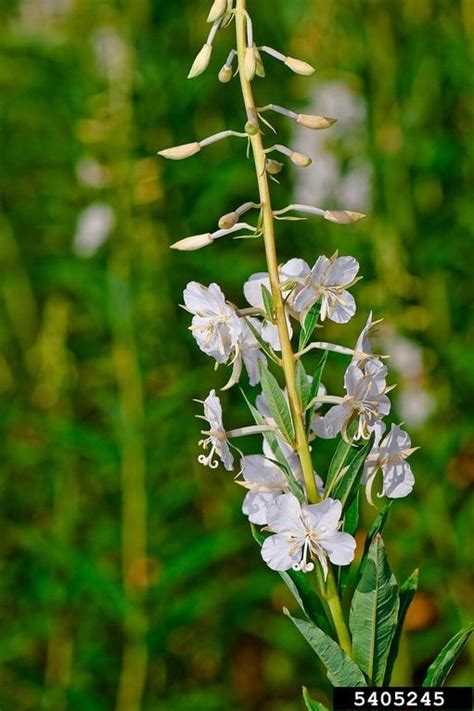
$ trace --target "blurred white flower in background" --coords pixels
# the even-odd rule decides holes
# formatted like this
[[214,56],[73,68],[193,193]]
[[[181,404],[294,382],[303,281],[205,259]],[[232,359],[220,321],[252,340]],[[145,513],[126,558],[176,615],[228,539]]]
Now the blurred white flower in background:
[[333,204],[337,201],[346,209],[355,209],[368,212],[371,204],[371,167],[369,162],[358,158],[350,158],[343,168],[345,161],[342,155],[338,156],[333,147],[335,143],[340,144],[344,153],[347,147],[350,156],[358,156],[362,151],[352,142],[362,140],[366,117],[365,101],[342,82],[328,82],[319,86],[313,94],[311,102],[307,108],[308,112],[337,117],[338,121],[332,126],[330,131],[306,131],[304,126],[298,126],[295,132],[295,142],[299,150],[306,154],[318,156],[316,161],[303,172],[295,172],[296,186],[296,202],[315,204]]
[[108,204],[96,202],[90,205],[79,214],[76,230],[73,243],[73,250],[78,256],[85,257],[92,257],[100,247],[106,242],[115,226],[116,222],[115,214],[112,208]]

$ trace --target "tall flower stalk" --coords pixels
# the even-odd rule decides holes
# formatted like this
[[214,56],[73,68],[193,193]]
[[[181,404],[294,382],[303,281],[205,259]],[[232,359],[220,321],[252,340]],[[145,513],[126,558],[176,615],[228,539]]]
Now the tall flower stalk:
[[[219,238],[242,236],[263,240],[267,271],[250,276],[243,289],[249,306],[239,308],[227,301],[219,285],[188,284],[184,293],[184,306],[192,315],[191,331],[201,350],[221,365],[232,365],[232,374],[224,390],[239,382],[244,365],[251,385],[262,388],[254,402],[246,400],[255,423],[230,431],[226,429],[220,400],[213,389],[204,401],[201,463],[215,469],[221,461],[227,471],[237,470],[237,482],[248,490],[242,505],[266,564],[283,576],[304,612],[304,620],[288,614],[327,669],[328,678],[334,686],[376,686],[389,685],[407,609],[416,592],[417,570],[400,589],[390,569],[381,536],[390,506],[386,504],[372,524],[359,565],[354,564],[361,484],[372,506],[375,495],[392,500],[410,494],[415,482],[408,459],[415,451],[406,432],[393,422],[387,435],[384,419],[390,414],[388,371],[382,356],[372,353],[371,336],[376,323],[370,313],[354,348],[312,339],[315,329],[328,319],[342,325],[357,313],[351,290],[358,280],[359,263],[351,256],[318,256],[312,268],[298,257],[280,265],[276,245],[276,221],[288,219],[289,212],[318,217],[347,226],[365,217],[358,212],[295,204],[275,210],[271,201],[270,181],[284,166],[272,156],[277,153],[304,169],[312,159],[279,143],[266,147],[263,133],[269,122],[263,115],[271,110],[311,130],[329,129],[333,118],[300,114],[273,103],[258,109],[252,80],[264,76],[263,54],[283,63],[293,72],[308,76],[315,71],[310,64],[264,45],[258,47],[246,0],[214,0],[207,20],[213,23],[206,42],[193,63],[188,78],[198,77],[211,62],[213,41],[234,22],[236,43],[218,77],[225,84],[238,74],[246,117],[244,131],[231,129],[194,142],[160,151],[162,157],[175,160],[190,158],[217,141],[238,138],[250,143],[259,194],[219,220],[219,230],[178,240],[172,247],[182,251],[208,248]],[[329,356],[349,359],[344,380],[345,395],[329,395],[321,382]],[[427,675],[427,685],[444,683],[453,649],[459,654],[471,630],[465,629],[440,654]],[[316,474],[313,456],[318,437],[337,440],[333,456],[324,471]],[[261,434],[263,443],[262,453],[244,456],[234,441],[241,437]],[[314,349],[323,352],[316,370],[310,376],[304,367],[305,356]],[[243,215],[258,214],[256,225],[244,220]],[[340,602],[351,593],[350,611]],[[315,708],[306,695],[307,708]]]

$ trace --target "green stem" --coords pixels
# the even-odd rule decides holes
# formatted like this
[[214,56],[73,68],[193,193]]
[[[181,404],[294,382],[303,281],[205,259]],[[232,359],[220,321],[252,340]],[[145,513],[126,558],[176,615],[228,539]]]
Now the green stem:
[[352,655],[352,645],[348,629],[345,620],[336,583],[331,567],[328,572],[326,587],[326,600],[334,625],[339,642],[343,650],[350,656]]
[[297,452],[301,463],[308,499],[312,504],[320,500],[316,485],[310,451],[305,429],[304,414],[296,386],[295,369],[295,357],[292,349],[281,290],[276,250],[274,220],[268,179],[265,168],[266,159],[259,127],[259,121],[251,84],[245,77],[244,64],[246,45],[246,0],[237,0],[235,16],[239,74],[248,120],[256,127],[256,132],[249,136],[252,148],[256,171],[263,221],[263,236],[276,322],[280,340],[282,359],[282,367],[284,372],[290,408],[294,424]]

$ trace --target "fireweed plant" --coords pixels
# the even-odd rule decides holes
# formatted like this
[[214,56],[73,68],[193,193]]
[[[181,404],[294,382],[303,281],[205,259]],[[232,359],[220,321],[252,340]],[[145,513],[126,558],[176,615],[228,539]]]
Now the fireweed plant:
[[[319,255],[311,266],[298,257],[279,265],[275,239],[276,221],[313,215],[346,226],[365,217],[350,210],[329,210],[309,205],[293,204],[276,211],[272,206],[269,183],[283,168],[275,156],[282,156],[304,169],[312,159],[279,143],[265,147],[263,129],[274,130],[266,117],[273,111],[311,130],[329,129],[336,119],[298,113],[274,104],[257,107],[252,84],[255,77],[265,77],[263,54],[283,63],[293,72],[310,76],[314,70],[310,64],[255,42],[252,21],[244,0],[215,0],[207,18],[212,28],[187,77],[195,78],[207,69],[217,33],[235,24],[236,45],[218,75],[224,84],[238,75],[247,119],[243,131],[227,130],[194,142],[160,151],[159,155],[174,161],[191,157],[213,143],[232,136],[248,144],[253,157],[259,196],[221,217],[216,230],[180,240],[171,247],[178,250],[200,250],[227,236],[263,239],[267,271],[251,275],[242,289],[247,304],[240,308],[229,302],[218,284],[203,285],[193,280],[184,290],[184,308],[193,316],[190,329],[200,349],[218,364],[233,367],[225,389],[235,386],[245,370],[250,384],[259,390],[253,403],[246,399],[254,424],[230,431],[225,428],[220,399],[213,389],[204,400],[200,463],[215,470],[221,463],[226,470],[235,472],[236,482],[247,491],[242,505],[265,563],[280,574],[301,607],[303,620],[284,610],[322,662],[333,686],[389,686],[407,609],[417,590],[418,570],[400,588],[389,566],[381,536],[392,500],[407,496],[413,490],[414,476],[408,460],[415,450],[402,426],[383,422],[391,408],[384,356],[372,353],[371,336],[377,323],[370,314],[353,349],[312,338],[328,320],[345,325],[357,311],[352,290],[359,278],[359,264],[353,256]],[[446,645],[429,669],[423,685],[442,686],[471,631],[465,628]],[[387,501],[369,530],[357,570],[348,575],[355,556],[361,487],[371,505],[375,495]],[[328,394],[322,382],[328,356],[348,358],[343,395]],[[311,454],[319,438],[335,440],[334,454],[324,471],[315,472]],[[263,437],[260,452],[244,457],[235,441],[250,434]],[[319,364],[311,374],[304,367],[304,356],[314,350],[322,352]],[[321,708],[303,692],[307,708]],[[257,216],[253,225],[246,221],[251,213]]]

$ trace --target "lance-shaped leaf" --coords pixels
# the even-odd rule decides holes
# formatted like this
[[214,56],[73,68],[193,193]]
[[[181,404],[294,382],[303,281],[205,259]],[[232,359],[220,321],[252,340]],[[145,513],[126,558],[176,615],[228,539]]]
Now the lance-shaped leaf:
[[252,322],[250,318],[244,318],[247,324],[253,335],[263,351],[273,362],[278,363],[278,357],[274,351],[271,347],[262,337]]
[[304,318],[301,325],[301,330],[300,332],[298,350],[300,351],[304,349],[308,343],[317,324],[321,310],[322,302],[320,298],[311,308],[307,313]]
[[352,599],[349,622],[352,635],[354,659],[367,676],[371,685],[378,686],[383,684],[387,662],[398,619],[399,598],[396,580],[389,566],[381,536],[377,534],[370,547],[367,562]]
[[[323,372],[329,355],[329,351],[325,351],[322,356],[316,368],[312,381],[310,385],[309,398],[309,403],[311,403],[318,394]],[[306,425],[307,429],[309,429],[312,419],[314,411],[314,407],[309,407],[306,416]]]
[[[286,584],[309,621],[315,624],[328,634],[331,634],[331,629],[321,601],[311,586],[306,575],[299,571],[290,570],[285,572],[279,572],[280,576]],[[252,535],[257,543],[262,546],[266,537],[251,523]]]
[[423,683],[423,687],[438,687],[443,686],[449,673],[462,651],[474,628],[472,624],[457,633],[444,647],[429,668],[425,679]]
[[[298,499],[301,503],[305,503],[306,500],[302,490],[297,481],[280,446],[278,438],[273,432],[269,430],[262,433],[274,455],[276,464],[282,469],[288,482],[289,489]],[[247,405],[255,420],[256,424],[264,426],[266,423],[264,418],[258,410],[250,402],[243,391],[241,391]]]
[[345,464],[339,475],[339,480],[334,479],[331,486],[326,485],[327,496],[330,493],[335,499],[340,500],[344,508],[351,503],[359,487],[359,476],[365,460],[371,448],[371,443],[369,441],[360,448],[350,450],[345,460]]
[[367,685],[361,670],[357,665],[334,640],[313,624],[304,621],[297,618],[292,617],[288,611],[284,610],[285,614],[289,617],[317,655],[326,668],[329,681],[335,686],[344,687],[350,686],[363,687]]
[[328,711],[326,707],[321,703],[310,698],[308,691],[304,686],[303,688],[303,699],[308,710],[309,711]]
[[389,501],[385,508],[381,511],[373,522],[367,534],[362,557],[357,576],[357,584],[361,577],[363,570],[368,558],[368,553],[371,545],[374,539],[377,534],[382,534],[393,502]]
[[351,443],[359,425],[354,421],[349,427],[347,433],[348,441],[346,441],[339,435],[339,441],[329,467],[328,473],[325,484],[326,488],[332,487],[333,482],[338,480],[341,472],[345,465],[347,457],[351,451],[352,447]]
[[310,390],[311,386],[307,375],[303,365],[301,361],[298,361],[296,365],[296,385],[302,406],[303,412],[308,405],[310,401]]
[[294,444],[294,431],[292,419],[289,407],[284,395],[275,377],[270,372],[265,364],[261,362],[260,365],[261,383],[263,394],[272,417],[283,436],[290,444]]
[[395,662],[398,656],[400,641],[407,612],[410,605],[415,596],[418,585],[419,572],[417,568],[401,587],[399,593],[400,599],[400,603],[396,630],[391,645],[387,663],[384,681],[384,686],[389,686]]
[[268,320],[273,323],[274,315],[274,311],[272,295],[266,286],[263,283],[261,287],[262,291],[262,297],[264,306],[264,310]]

